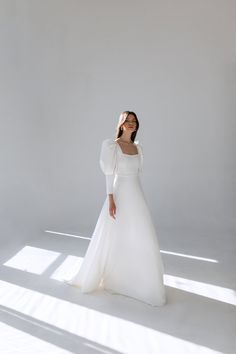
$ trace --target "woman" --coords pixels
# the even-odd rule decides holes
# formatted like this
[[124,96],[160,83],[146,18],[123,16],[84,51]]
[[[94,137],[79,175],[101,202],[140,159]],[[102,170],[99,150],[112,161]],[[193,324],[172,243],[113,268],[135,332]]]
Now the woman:
[[106,177],[106,191],[107,195],[95,227],[94,232],[81,267],[77,274],[68,283],[80,287],[82,292],[91,292],[101,288],[113,294],[120,294],[140,300],[153,306],[162,306],[166,301],[165,290],[163,280],[163,266],[156,233],[154,226],[146,201],[140,181],[139,174],[142,170],[143,162],[143,148],[135,139],[139,126],[138,118],[134,112],[124,111],[120,116],[115,139],[110,138],[103,141],[100,156],[100,166]]

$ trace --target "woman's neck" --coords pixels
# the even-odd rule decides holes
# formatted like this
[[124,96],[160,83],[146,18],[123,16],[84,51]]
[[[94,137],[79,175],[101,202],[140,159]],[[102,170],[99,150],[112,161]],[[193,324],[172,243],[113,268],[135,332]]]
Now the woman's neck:
[[131,134],[129,133],[127,133],[127,134],[123,132],[122,136],[120,136],[120,140],[126,143],[131,143],[132,142],[131,138]]

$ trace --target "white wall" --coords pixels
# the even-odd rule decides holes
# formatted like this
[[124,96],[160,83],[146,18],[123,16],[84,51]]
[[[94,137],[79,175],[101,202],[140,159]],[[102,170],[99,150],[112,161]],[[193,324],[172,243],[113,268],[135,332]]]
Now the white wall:
[[140,130],[137,137],[143,145],[145,157],[142,180],[155,222],[160,229],[211,230],[235,230],[235,171],[236,52],[235,43],[236,21],[236,2],[217,0],[188,0],[122,1],[102,0],[98,1],[46,0],[0,0],[0,114],[1,124],[0,135],[1,237],[6,239],[33,237],[40,230],[52,229],[58,231],[91,234],[105,197],[105,180],[98,163],[101,140],[114,135],[119,113],[127,109],[135,111],[140,119]]

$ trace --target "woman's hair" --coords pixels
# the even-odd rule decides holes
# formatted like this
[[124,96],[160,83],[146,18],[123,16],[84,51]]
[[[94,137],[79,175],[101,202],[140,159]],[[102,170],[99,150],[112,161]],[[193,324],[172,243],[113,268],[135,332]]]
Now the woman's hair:
[[128,116],[132,114],[135,118],[136,122],[136,130],[132,132],[131,137],[131,139],[134,143],[136,135],[139,128],[139,122],[137,116],[134,112],[130,111],[125,111],[121,113],[119,118],[119,122],[116,129],[116,134],[115,138],[117,139],[118,138],[122,135],[123,132],[121,128],[122,124],[124,123]]

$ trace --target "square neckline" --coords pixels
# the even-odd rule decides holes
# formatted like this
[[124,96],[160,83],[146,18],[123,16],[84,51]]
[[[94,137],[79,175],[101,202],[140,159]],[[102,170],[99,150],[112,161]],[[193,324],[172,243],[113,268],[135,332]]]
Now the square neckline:
[[138,146],[137,149],[138,153],[136,154],[128,154],[123,152],[121,147],[118,142],[114,140],[114,142],[118,145],[120,150],[123,155],[130,156],[138,156],[139,155]]

